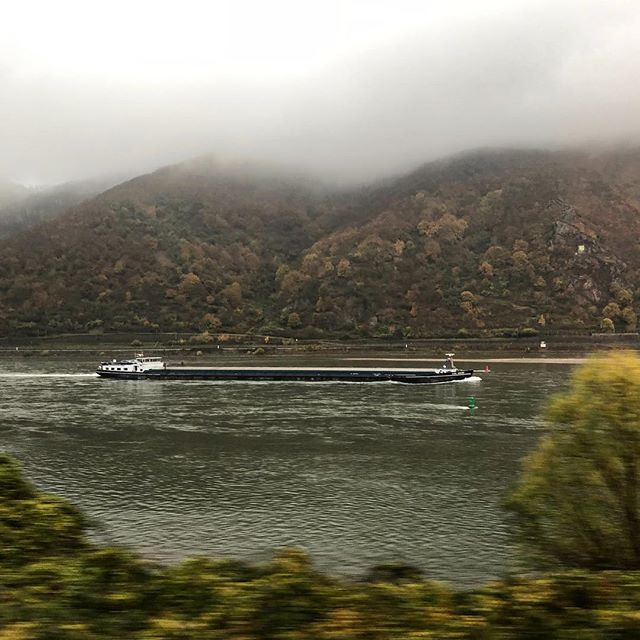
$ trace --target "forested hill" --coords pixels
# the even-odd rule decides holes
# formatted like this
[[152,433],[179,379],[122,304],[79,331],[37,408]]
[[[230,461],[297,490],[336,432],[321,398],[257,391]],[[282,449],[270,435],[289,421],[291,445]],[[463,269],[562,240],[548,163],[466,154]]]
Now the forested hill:
[[0,182],[0,238],[43,221],[54,217],[89,198],[95,196],[120,181],[114,177],[107,177],[99,179],[87,180],[66,183],[39,189],[30,189],[9,183]]
[[466,331],[473,333],[506,327],[635,329],[640,289],[640,150],[608,152],[483,151],[425,165],[409,175],[351,192],[336,192],[298,176],[254,166],[220,166],[207,158],[166,168],[121,184],[49,221],[0,240],[0,331],[5,334],[104,330],[233,331],[298,335],[409,337]]
[[5,207],[21,201],[29,195],[29,190],[25,187],[0,177],[0,211]]

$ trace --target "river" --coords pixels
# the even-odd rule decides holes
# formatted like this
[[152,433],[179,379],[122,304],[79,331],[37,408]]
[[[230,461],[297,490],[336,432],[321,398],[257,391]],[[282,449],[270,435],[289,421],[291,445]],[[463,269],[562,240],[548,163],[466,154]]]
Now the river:
[[[38,486],[73,501],[94,520],[94,537],[103,542],[127,545],[150,558],[171,562],[195,553],[262,561],[280,546],[297,545],[307,549],[322,569],[355,576],[374,564],[389,561],[407,562],[421,567],[428,576],[462,585],[477,584],[505,573],[512,557],[507,522],[499,503],[518,472],[519,462],[540,437],[539,409],[550,394],[562,388],[572,367],[557,364],[499,363],[480,380],[444,385],[177,382],[101,380],[94,375],[96,357],[1,358],[0,359],[0,434],[2,450],[15,455]],[[263,358],[259,363],[308,365],[346,362],[313,355]],[[256,363],[236,356],[223,358],[221,364]],[[470,395],[475,398],[476,410],[468,410]]]

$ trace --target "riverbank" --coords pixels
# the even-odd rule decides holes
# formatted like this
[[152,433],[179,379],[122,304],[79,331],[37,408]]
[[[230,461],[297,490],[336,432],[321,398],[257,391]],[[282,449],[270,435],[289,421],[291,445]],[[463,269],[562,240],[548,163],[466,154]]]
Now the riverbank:
[[105,334],[97,335],[84,334],[31,338],[0,338],[0,356],[49,356],[69,354],[83,354],[95,356],[128,355],[141,351],[153,355],[173,354],[198,355],[247,354],[263,356],[307,354],[316,352],[332,356],[344,356],[348,354],[383,360],[387,358],[429,362],[440,360],[443,354],[452,351],[467,362],[495,362],[517,360],[521,362],[537,362],[539,358],[550,364],[578,364],[592,352],[622,347],[640,350],[640,340],[637,334],[561,335],[541,337],[493,338],[436,338],[409,340],[307,340],[284,337],[269,337],[225,334],[201,340],[201,336],[170,334]]
[[[504,363],[539,364],[552,364],[575,365],[584,363],[587,359],[586,357],[548,357],[545,353],[535,357],[516,357],[494,358],[490,357],[484,358],[471,358],[465,357],[457,358],[457,362],[470,363],[481,363],[485,364]],[[442,358],[403,358],[371,357],[365,357],[353,358],[342,358],[343,361],[362,362],[397,362],[432,363],[442,362]]]

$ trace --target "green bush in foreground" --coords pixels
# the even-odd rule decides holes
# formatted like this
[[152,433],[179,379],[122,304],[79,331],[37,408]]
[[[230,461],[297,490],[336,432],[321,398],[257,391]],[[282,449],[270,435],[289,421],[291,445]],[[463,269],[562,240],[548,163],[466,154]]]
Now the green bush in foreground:
[[567,572],[502,581],[475,591],[457,591],[421,577],[418,571],[402,566],[375,567],[362,582],[333,578],[316,571],[306,553],[296,549],[283,550],[264,566],[194,557],[170,568],[152,564],[124,549],[104,548],[91,544],[86,537],[86,522],[78,511],[66,502],[36,491],[20,474],[18,465],[9,457],[1,456],[0,467],[0,640],[94,640],[110,638],[193,640],[237,640],[270,639],[292,640],[461,639],[486,640],[579,638],[605,640],[640,637],[640,572]]
[[547,430],[539,445],[526,461],[523,473],[508,502],[516,517],[520,540],[536,561],[544,566],[551,563],[589,569],[640,569],[640,358],[633,352],[620,351],[612,354],[592,358],[574,373],[570,389],[552,400],[545,411]]

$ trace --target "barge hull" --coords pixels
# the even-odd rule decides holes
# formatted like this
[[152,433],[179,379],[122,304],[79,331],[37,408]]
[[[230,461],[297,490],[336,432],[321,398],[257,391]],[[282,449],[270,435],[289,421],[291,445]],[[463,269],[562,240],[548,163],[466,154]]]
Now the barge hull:
[[121,372],[98,370],[97,372],[101,377],[114,379],[177,380],[242,381],[297,382],[396,382],[414,384],[432,384],[452,382],[467,379],[473,375],[473,370],[454,370],[450,372],[432,371],[403,371],[329,370],[254,370],[167,368],[160,370],[141,372]]

